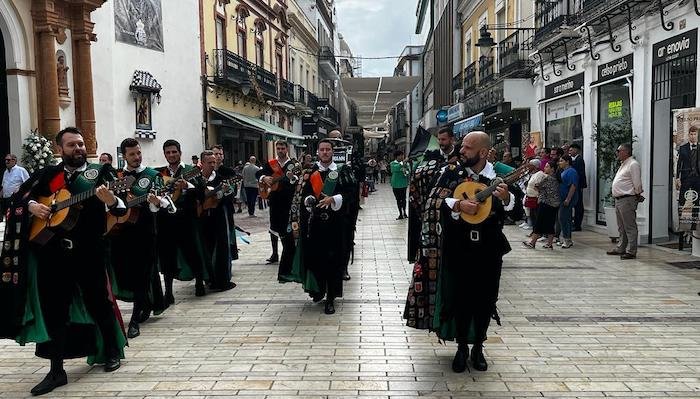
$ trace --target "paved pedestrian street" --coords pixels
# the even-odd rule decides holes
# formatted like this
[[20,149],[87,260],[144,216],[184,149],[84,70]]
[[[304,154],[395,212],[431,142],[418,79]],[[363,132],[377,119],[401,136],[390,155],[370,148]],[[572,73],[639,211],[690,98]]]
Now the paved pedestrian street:
[[[441,344],[433,335],[406,327],[401,317],[412,266],[405,261],[406,221],[395,221],[395,206],[389,185],[380,185],[361,210],[351,282],[346,283],[344,299],[337,301],[335,316],[323,315],[323,304],[313,304],[297,284],[278,285],[275,266],[263,265],[269,254],[269,238],[263,227],[266,219],[239,217],[240,225],[253,230],[251,245],[241,244],[240,260],[234,263],[235,290],[195,298],[193,283],[177,283],[176,306],[141,325],[141,336],[131,341],[120,370],[105,374],[100,367],[89,367],[83,359],[66,361],[70,384],[53,391],[48,397],[201,398],[309,398],[500,397],[700,397],[700,270],[674,267],[666,262],[693,260],[689,256],[655,248],[641,247],[636,260],[625,261],[604,254],[610,240],[595,232],[575,233],[573,249],[524,249],[520,244],[525,232],[513,225],[506,228],[514,250],[505,258],[499,305],[503,326],[492,324],[484,351],[490,366],[487,372],[452,373],[451,364],[456,344]],[[21,347],[10,341],[0,341],[0,397],[23,398],[48,370],[48,362],[34,357],[33,346]],[[131,305],[121,304],[127,320]]]

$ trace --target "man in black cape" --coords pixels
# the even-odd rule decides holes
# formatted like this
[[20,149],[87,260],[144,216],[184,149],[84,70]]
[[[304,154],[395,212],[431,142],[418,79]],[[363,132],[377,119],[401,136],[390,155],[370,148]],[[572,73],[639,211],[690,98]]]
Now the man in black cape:
[[[490,143],[489,136],[483,132],[471,132],[463,140],[461,148],[461,165],[448,164],[443,169],[424,209],[420,256],[414,267],[404,314],[409,327],[434,331],[441,340],[457,340],[458,348],[451,366],[455,372],[462,372],[466,369],[469,356],[475,369],[482,371],[487,369],[487,363],[483,354],[483,346],[491,317],[497,318],[496,310],[503,256],[510,251],[510,245],[502,231],[506,210],[513,206],[513,197],[504,183],[499,184],[492,165],[487,160]],[[486,204],[463,198],[451,198],[458,185],[465,182],[479,183],[489,186],[493,184],[495,189],[491,198],[491,210],[484,222],[473,224],[463,221],[462,214],[473,215]],[[473,344],[470,357],[468,344]]]

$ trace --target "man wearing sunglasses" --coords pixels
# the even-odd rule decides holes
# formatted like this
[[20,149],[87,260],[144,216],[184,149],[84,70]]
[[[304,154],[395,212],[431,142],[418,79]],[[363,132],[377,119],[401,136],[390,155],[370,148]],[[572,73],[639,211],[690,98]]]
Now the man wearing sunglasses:
[[13,154],[7,154],[5,157],[5,162],[6,170],[4,171],[2,183],[2,199],[0,203],[0,221],[4,220],[4,215],[10,204],[10,197],[17,191],[21,184],[28,180],[29,175],[26,169],[17,165],[17,157]]

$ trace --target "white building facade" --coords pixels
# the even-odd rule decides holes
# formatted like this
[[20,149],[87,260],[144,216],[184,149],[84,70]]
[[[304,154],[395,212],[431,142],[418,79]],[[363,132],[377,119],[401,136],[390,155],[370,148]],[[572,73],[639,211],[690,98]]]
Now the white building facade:
[[201,69],[199,55],[200,41],[199,4],[198,0],[179,0],[176,5],[169,1],[149,0],[146,7],[138,14],[128,7],[130,0],[108,1],[93,14],[99,39],[92,47],[93,55],[92,59],[95,93],[96,135],[99,153],[106,152],[114,156],[114,167],[118,162],[118,147],[123,139],[129,137],[137,138],[141,144],[145,166],[161,166],[165,164],[161,145],[168,139],[175,139],[182,145],[182,161],[188,163],[192,155],[198,154],[204,149]]
[[[673,186],[673,151],[672,110],[700,105],[700,83],[697,78],[698,29],[700,25],[700,17],[693,8],[693,3],[661,2],[663,9],[659,10],[657,1],[640,14],[641,6],[636,9],[637,14],[628,14],[625,1],[615,1],[590,9],[568,10],[579,15],[577,22],[551,29],[545,24],[538,24],[538,30],[551,30],[553,34],[540,36],[533,58],[537,63],[538,76],[534,83],[546,147],[578,142],[582,145],[589,187],[584,191],[585,225],[600,226],[606,223],[604,208],[610,205],[610,182],[602,178],[603,165],[599,165],[599,149],[593,135],[598,128],[615,123],[631,124],[629,141],[633,141],[633,155],[641,164],[645,201],[638,206],[637,217],[641,242],[653,243],[672,240],[677,229],[677,192]],[[565,14],[560,1],[556,13]],[[540,9],[538,15],[543,16],[548,11]],[[565,50],[560,43],[570,43]]]

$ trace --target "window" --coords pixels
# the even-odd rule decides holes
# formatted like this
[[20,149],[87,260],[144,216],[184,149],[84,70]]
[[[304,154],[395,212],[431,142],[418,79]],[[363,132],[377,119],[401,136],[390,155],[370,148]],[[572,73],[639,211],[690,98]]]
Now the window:
[[284,78],[283,71],[284,70],[283,65],[283,61],[282,46],[277,44],[275,53],[276,61],[276,70],[277,74],[280,79]]
[[225,19],[217,15],[216,20],[216,49],[226,49],[225,32]]
[[465,45],[464,49],[465,59],[465,63],[464,67],[466,68],[468,66],[472,63],[472,29],[470,26],[465,32]]
[[311,83],[312,87],[312,91],[314,91],[315,93],[316,87],[316,78],[314,74],[312,77]]
[[311,83],[309,79],[310,74],[308,70],[306,71],[305,80],[305,87],[311,91],[312,93],[316,91],[312,88],[312,87]]
[[256,64],[261,67],[264,67],[264,43],[262,38],[262,34],[256,34],[256,42],[255,46],[256,52]]
[[293,56],[291,59],[291,64],[289,78],[292,82],[297,83],[298,83],[297,79],[295,78],[294,74],[296,70],[295,59]]
[[247,32],[246,17],[245,13],[242,8],[239,12],[237,19],[237,47],[238,55],[247,60]]
[[299,72],[299,84],[300,84],[308,90],[309,89],[308,82],[304,80],[304,68],[303,63],[302,65],[300,61]]

